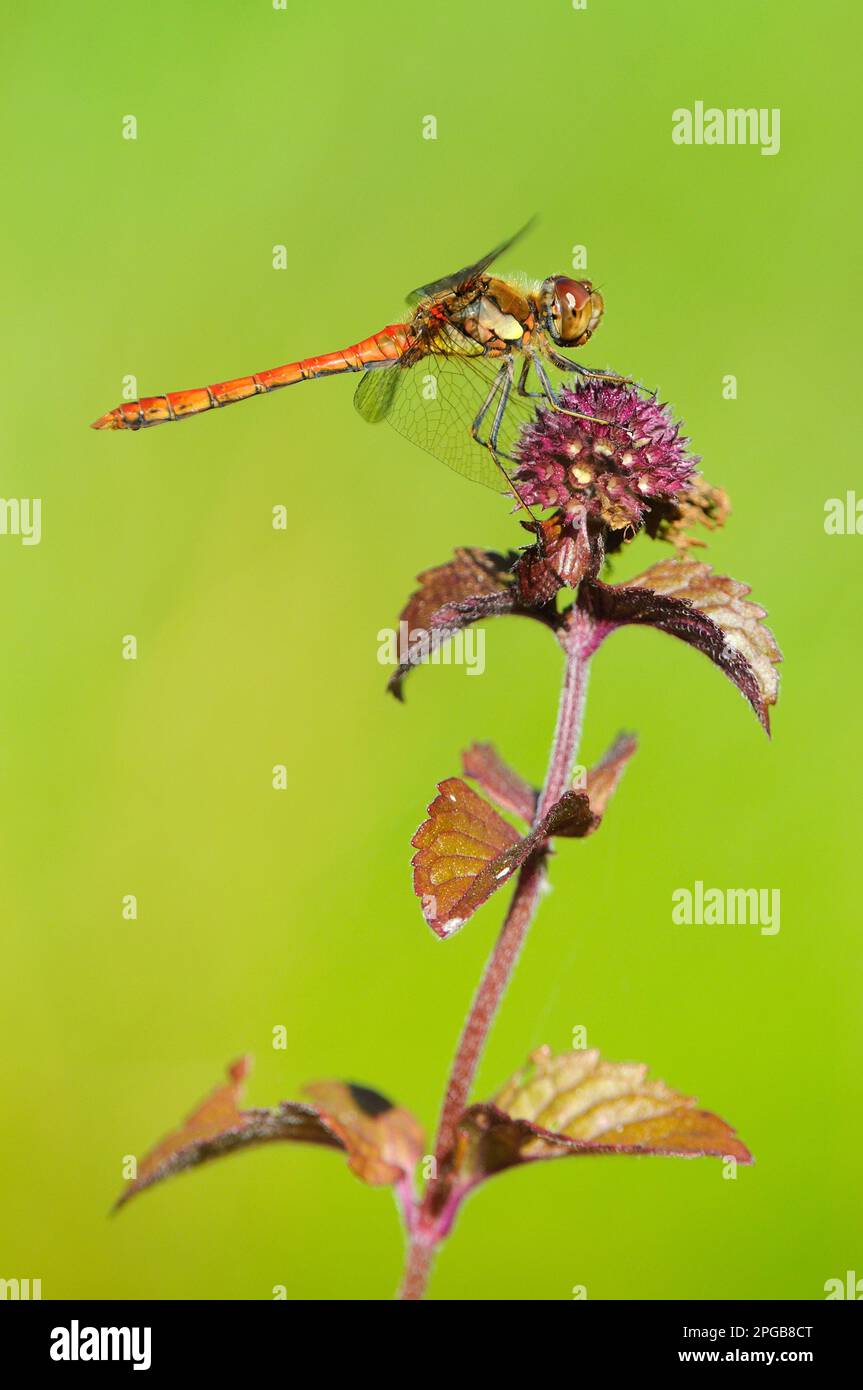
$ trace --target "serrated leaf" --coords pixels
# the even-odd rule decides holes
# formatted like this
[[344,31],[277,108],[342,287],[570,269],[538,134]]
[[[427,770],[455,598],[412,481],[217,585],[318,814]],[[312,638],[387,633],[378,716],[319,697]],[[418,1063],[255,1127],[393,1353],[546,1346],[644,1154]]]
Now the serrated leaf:
[[[458,778],[450,778],[438,785],[439,794],[428,808],[428,818],[418,829],[411,842],[416,851],[412,860],[415,893],[420,899],[425,920],[441,939],[449,938],[498,888],[502,887],[533,853],[542,851],[550,837],[585,837],[599,826],[602,815],[592,808],[588,791],[567,791],[526,836],[520,836],[491,805]],[[635,744],[627,738],[625,747],[615,745],[598,768],[598,801],[603,808]],[[484,754],[484,770],[497,776],[504,767],[490,750],[496,761]]]
[[137,1175],[115,1204],[118,1208],[144,1189],[186,1169],[237,1150],[271,1142],[301,1142],[344,1150],[351,1170],[369,1185],[392,1185],[406,1180],[423,1150],[423,1132],[414,1117],[374,1091],[350,1083],[334,1082],[317,1083],[308,1089],[318,1104],[285,1101],[272,1109],[241,1110],[240,1106],[252,1060],[246,1056],[228,1067],[228,1081],[215,1088],[177,1130],[168,1135],[139,1162]]
[[523,842],[516,831],[491,806],[460,779],[450,778],[438,785],[439,794],[428,808],[428,818],[418,829],[411,842],[416,851],[412,861],[414,872],[414,891],[421,900],[423,913],[429,925],[443,940],[454,933],[464,922],[518,866],[517,850]]
[[577,604],[598,622],[602,636],[627,623],[654,626],[693,645],[710,658],[740,690],[751,705],[765,730],[769,733],[769,708],[777,701],[778,673],[775,666],[783,658],[772,633],[762,622],[767,612],[747,597],[750,587],[726,576],[716,575],[708,564],[690,559],[672,559],[659,563],[625,585],[608,585],[595,580],[585,580],[580,587]]
[[554,1057],[547,1047],[533,1053],[530,1065],[512,1078],[490,1102],[469,1107],[461,1117],[448,1183],[463,1192],[489,1176],[524,1163],[585,1154],[665,1155],[683,1157],[716,1156],[749,1165],[753,1158],[731,1127],[716,1115],[699,1108],[695,1100],[649,1078],[646,1064],[604,1062],[596,1050],[570,1052]]
[[402,700],[404,679],[410,670],[428,660],[431,654],[456,632],[485,619],[510,613],[534,618],[554,628],[559,621],[552,605],[546,607],[522,605],[514,570],[518,555],[504,555],[475,548],[459,548],[448,563],[424,571],[418,576],[419,588],[412,594],[400,616],[400,630],[408,633],[407,651],[400,654],[400,663],[388,682],[388,690]]

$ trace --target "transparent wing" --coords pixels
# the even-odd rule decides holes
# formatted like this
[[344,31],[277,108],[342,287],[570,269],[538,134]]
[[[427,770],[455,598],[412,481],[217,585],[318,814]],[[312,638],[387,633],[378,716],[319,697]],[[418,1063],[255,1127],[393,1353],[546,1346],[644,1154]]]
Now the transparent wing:
[[[506,359],[488,356],[457,333],[447,332],[419,358],[366,372],[360,382],[354,400],[362,417],[374,423],[385,418],[401,435],[467,478],[501,492],[509,490],[507,480],[489,452],[471,436],[471,426],[491,395],[491,402],[481,426],[481,438],[488,439],[500,397],[498,378]],[[511,473],[514,466],[506,457],[512,452],[522,426],[532,418],[536,401],[517,395],[516,387],[523,359],[516,352],[514,379],[498,434],[498,453],[504,468]],[[528,389],[538,389],[534,379]],[[492,395],[497,382],[498,393]]]
[[354,404],[361,416],[369,423],[378,423],[387,418],[390,413],[403,375],[401,367],[397,362],[384,368],[368,369],[362,377],[354,395]]
[[459,270],[410,292],[406,299],[409,304],[414,305],[424,298],[431,297],[469,283],[483,273],[491,263],[525,235],[536,220],[532,218],[512,236],[502,242],[473,264]]

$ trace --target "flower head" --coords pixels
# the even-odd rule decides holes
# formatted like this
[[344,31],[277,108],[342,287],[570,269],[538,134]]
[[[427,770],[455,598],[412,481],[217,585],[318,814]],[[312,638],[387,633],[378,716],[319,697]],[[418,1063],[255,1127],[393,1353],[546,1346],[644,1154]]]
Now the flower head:
[[560,391],[558,408],[543,407],[523,430],[515,450],[520,464],[513,475],[521,498],[530,506],[558,509],[569,521],[581,517],[612,532],[638,531],[654,503],[672,499],[689,488],[699,460],[686,452],[687,440],[665,406],[644,398],[630,385],[593,380]]

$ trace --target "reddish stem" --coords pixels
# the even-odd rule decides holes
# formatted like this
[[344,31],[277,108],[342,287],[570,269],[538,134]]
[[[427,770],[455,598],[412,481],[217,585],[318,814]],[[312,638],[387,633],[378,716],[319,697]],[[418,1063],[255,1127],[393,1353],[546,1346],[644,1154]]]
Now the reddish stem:
[[401,1286],[398,1297],[402,1301],[420,1301],[423,1296],[429,1277],[435,1254],[435,1245],[418,1240],[412,1239],[409,1245],[406,1263]]
[[467,1103],[474,1076],[494,1017],[513,970],[540,897],[545,877],[544,857],[537,853],[522,869],[501,931],[485,970],[462,1034],[452,1069],[439,1124],[435,1153],[438,1164],[452,1150],[458,1121]]
[[[495,1015],[510,979],[542,893],[545,880],[545,855],[539,850],[523,866],[499,937],[483,974],[455,1056],[441,1114],[435,1148],[435,1161],[438,1174],[442,1173],[454,1145],[460,1117],[468,1103],[471,1087]],[[534,824],[538,822],[569,787],[580,740],[592,643],[592,627],[584,615],[576,613],[564,636],[566,665],[554,738],[545,783],[539,799]],[[439,1178],[430,1182],[423,1201],[415,1213],[400,1298],[414,1301],[422,1298],[434,1258],[435,1246],[448,1231],[452,1213],[444,1225],[433,1220],[440,1207]]]

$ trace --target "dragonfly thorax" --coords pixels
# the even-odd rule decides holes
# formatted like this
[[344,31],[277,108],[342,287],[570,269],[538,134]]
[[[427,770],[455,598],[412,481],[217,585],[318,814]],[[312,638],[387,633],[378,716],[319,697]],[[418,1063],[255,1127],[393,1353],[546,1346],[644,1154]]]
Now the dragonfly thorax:
[[534,325],[534,317],[530,302],[516,287],[505,281],[487,278],[466,302],[451,304],[450,319],[468,337],[482,346],[494,350],[521,342]]
[[459,325],[465,334],[483,346],[519,342],[524,334],[524,326],[513,315],[505,313],[488,297],[482,296],[466,309],[460,319]]

